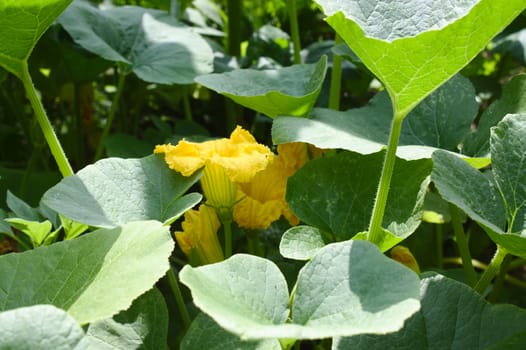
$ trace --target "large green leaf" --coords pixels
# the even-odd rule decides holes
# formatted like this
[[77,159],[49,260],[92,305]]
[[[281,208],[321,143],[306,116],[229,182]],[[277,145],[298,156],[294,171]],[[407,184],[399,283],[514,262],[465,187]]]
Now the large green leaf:
[[156,10],[147,10],[141,7],[129,6],[123,6],[100,10],[85,2],[76,0],[60,17],[59,21],[77,43],[86,49],[108,60],[122,63],[144,81],[168,84],[191,84],[196,76],[212,72],[213,53],[211,48],[203,38],[165,12]]
[[432,179],[442,196],[462,209],[473,219],[483,226],[494,242],[499,244],[513,254],[526,257],[526,172],[525,168],[526,150],[526,114],[516,115],[508,114],[491,132],[492,177],[485,175],[474,169],[458,158],[441,151],[436,151],[433,155],[434,166]]
[[130,308],[108,319],[98,321],[90,324],[87,334],[87,339],[93,349],[104,350],[148,349],[155,350],[165,348],[167,340],[168,326],[168,310],[162,294],[155,287],[153,289],[144,294],[134,301]]
[[265,70],[261,71],[250,69],[236,70],[229,72],[206,75],[195,78],[198,83],[226,96],[238,103],[273,118],[279,115],[304,116],[308,113],[314,104],[321,90],[327,67],[327,57],[323,56],[316,64],[303,64],[272,70]]
[[302,260],[309,260],[322,248],[326,245],[325,238],[322,232],[318,228],[310,226],[301,225],[295,226],[287,230],[283,235],[280,241],[279,250],[281,255],[289,259]]
[[193,193],[180,197],[199,179],[199,173],[189,177],[185,177],[168,168],[162,158],[154,155],[139,159],[128,159],[110,158],[101,160],[80,170],[77,174],[66,178],[46,192],[41,202],[72,220],[98,227],[115,227],[131,221],[144,220],[172,221],[178,217],[201,200],[201,194]]
[[476,156],[480,157],[487,156],[490,150],[489,144],[490,136],[490,128],[494,126],[507,114],[526,113],[526,74],[519,74],[511,79],[504,88],[500,99],[491,104],[483,113],[477,126],[477,130],[469,135],[464,142],[462,149],[462,153],[472,156]]
[[351,0],[347,1],[317,0],[328,17],[327,21],[345,41],[369,69],[383,82],[391,97],[395,111],[403,116],[435,89],[446,81],[473,59],[484,46],[526,8],[526,3],[522,1],[492,0],[472,0],[456,1],[442,0],[424,4],[418,0],[399,1],[395,0]]
[[[289,117],[278,117],[273,124],[272,134],[274,143],[301,142],[311,143],[321,148],[340,148],[364,154],[378,152],[387,145],[392,115],[392,107],[387,93],[378,93],[367,106],[342,112],[319,108],[314,109],[307,120]],[[458,146],[471,132],[470,126],[478,111],[475,90],[469,80],[461,76],[457,75],[430,95],[415,108],[403,122],[397,155],[405,160],[430,158],[433,151],[439,148],[458,152]]]
[[334,339],[332,350],[357,349],[391,349],[395,343],[398,350],[428,349],[461,349],[465,350],[488,349],[522,349],[526,341],[526,311],[515,306],[507,305],[491,305],[466,285],[440,275],[423,279],[421,283],[421,310],[406,322],[405,327],[398,332],[384,335],[362,335],[346,338]]
[[22,80],[22,73],[29,57],[34,47],[42,35],[53,22],[71,2],[71,0],[2,0],[0,3],[0,16],[2,20],[0,23],[0,65],[17,76]]
[[190,327],[184,337],[181,343],[181,350],[222,350],[226,349],[247,350],[281,350],[282,348],[279,341],[276,339],[252,340],[243,340],[238,336],[223,329],[211,318],[201,312],[193,321]]
[[[292,176],[288,181],[287,190],[287,201],[292,211],[304,222],[331,234],[338,240],[347,240],[357,233],[367,231],[378,185],[384,153],[380,152],[364,156],[348,152],[344,152],[333,157],[326,157],[309,162]],[[381,242],[382,250],[387,250],[412,233],[417,228],[421,221],[424,199],[432,166],[431,161],[426,159],[411,161],[399,159],[396,163],[383,222],[383,228],[387,231],[386,242]]]
[[168,259],[174,246],[168,227],[154,221],[130,222],[116,229],[102,229],[72,240],[62,242],[17,254],[0,255],[0,310],[6,310],[44,303],[50,303],[65,310],[80,323],[84,324],[111,317],[118,312],[128,308],[133,300],[151,288],[154,283],[163,275],[169,267]]
[[0,328],[2,336],[0,338],[0,349],[32,350],[36,349],[43,350],[78,350],[89,349],[85,340],[84,332],[80,325],[70,316],[66,312],[51,305],[34,305],[34,306],[18,308],[0,313]]
[[403,326],[404,321],[419,309],[418,276],[410,270],[383,255],[377,247],[366,241],[347,241],[324,246],[300,272],[295,289],[292,311],[288,310],[289,298],[286,282],[282,274],[271,261],[250,255],[236,255],[220,263],[194,268],[186,265],[180,273],[181,281],[190,288],[195,304],[214,319],[221,327],[246,339],[280,338],[303,339],[325,338],[340,335],[350,335],[366,333],[381,334],[398,330]]

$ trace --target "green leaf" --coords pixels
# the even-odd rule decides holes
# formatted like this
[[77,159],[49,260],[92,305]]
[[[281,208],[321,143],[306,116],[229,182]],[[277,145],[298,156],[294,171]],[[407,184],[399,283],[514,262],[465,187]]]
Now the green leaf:
[[[287,201],[291,209],[302,221],[323,231],[330,233],[338,240],[346,240],[358,233],[368,229],[384,156],[383,152],[363,156],[355,153],[345,152],[332,157],[327,157],[311,161],[289,178],[287,188]],[[388,249],[410,235],[417,228],[421,221],[424,200],[432,165],[428,159],[407,161],[400,159],[396,162],[382,227],[386,230],[386,241],[382,243],[382,250]]]
[[526,114],[517,114],[513,115],[509,114],[495,127],[491,129],[490,147],[492,158],[492,167],[495,180],[504,201],[508,225],[508,231],[513,232],[526,234]]
[[359,57],[362,61],[383,83],[392,98],[394,109],[397,115],[404,116],[430,93],[460,70],[476,56],[490,40],[510,23],[526,8],[526,4],[521,1],[510,2],[506,0],[469,0],[458,2],[443,0],[424,6],[419,0],[400,1],[392,0],[384,1],[376,0],[370,1],[354,0],[350,1],[316,0],[328,17],[327,21]]
[[490,150],[489,144],[491,127],[495,126],[506,114],[526,113],[526,74],[519,74],[511,79],[506,85],[503,90],[501,98],[490,105],[482,114],[476,131],[470,134],[466,139],[462,148],[462,152],[467,155],[480,157],[487,156]]
[[193,321],[190,327],[184,337],[181,343],[181,350],[201,350],[205,349],[210,350],[236,349],[237,350],[281,350],[282,348],[279,341],[276,339],[254,340],[243,340],[238,336],[223,329],[211,318],[204,313],[200,313]]
[[39,221],[41,218],[39,214],[37,209],[33,208],[23,200],[19,198],[8,190],[6,198],[6,203],[9,209],[13,212],[16,217],[23,219],[34,221]]
[[51,222],[47,220],[43,222],[34,221],[30,221],[22,219],[16,218],[9,218],[4,220],[12,225],[12,226],[26,234],[29,238],[30,237],[34,247],[41,245],[52,230],[52,226]]
[[526,335],[524,325],[526,321],[526,310],[510,305],[491,305],[466,285],[439,275],[423,279],[421,283],[421,310],[406,322],[405,327],[398,332],[384,335],[362,335],[346,338],[335,339],[332,349],[339,350],[359,348],[368,349],[385,349],[392,348],[395,343],[397,350],[429,349],[521,349],[526,342]]
[[166,347],[168,328],[168,312],[166,304],[162,295],[155,287],[153,289],[144,294],[134,301],[130,308],[108,319],[98,321],[90,324],[87,333],[87,339],[93,349],[106,350],[113,350],[120,349],[124,350],[141,348],[154,350],[158,349],[162,349]]
[[186,265],[180,273],[181,281],[190,288],[195,304],[214,319],[221,327],[246,339],[286,338],[297,339],[312,339],[366,333],[383,333],[395,331],[401,328],[405,320],[419,309],[418,292],[419,280],[415,273],[383,255],[376,246],[364,241],[348,241],[324,246],[300,272],[296,286],[290,322],[286,322],[289,316],[287,287],[283,275],[271,261],[250,255],[236,255],[220,263],[194,268]]
[[150,144],[130,135],[120,133],[116,133],[107,138],[105,145],[108,157],[131,158],[138,158],[147,156],[151,153],[153,148]]
[[288,229],[283,235],[280,242],[279,249],[281,255],[286,258],[298,260],[309,260],[322,248],[326,245],[323,233],[316,227],[300,225]]
[[50,303],[65,310],[81,324],[88,323],[107,318],[129,307],[133,300],[151,288],[154,283],[163,275],[169,267],[168,259],[174,246],[168,227],[154,221],[132,222],[115,229],[101,229],[73,240],[61,242],[22,253],[4,255],[0,256],[0,301],[1,311],[44,303]]
[[60,214],[60,218],[61,224],[64,230],[65,240],[68,240],[73,239],[80,235],[84,232],[89,228],[89,226],[85,224],[79,223],[75,221],[69,219],[61,215]]
[[189,177],[185,177],[168,168],[162,158],[154,155],[139,159],[126,159],[112,158],[104,159],[86,167],[74,175],[66,178],[46,192],[42,198],[42,202],[59,213],[75,221],[97,227],[115,227],[130,221],[143,220],[173,221],[201,200],[201,194],[194,193],[181,197],[199,178],[199,172]]
[[526,241],[524,237],[526,230],[526,172],[524,168],[526,153],[526,115],[510,115],[505,117],[496,127],[492,128],[491,138],[492,172],[493,177],[487,176],[474,169],[458,158],[437,150],[433,155],[434,166],[432,179],[443,198],[453,203],[466,212],[466,214],[476,221],[484,228],[494,242],[500,245],[511,253],[519,256],[526,257]]
[[273,118],[279,115],[304,116],[311,110],[321,90],[327,67],[327,57],[323,56],[317,63],[296,65],[274,70],[266,70],[260,71],[251,69],[235,70],[230,72],[205,75],[196,78],[196,82],[230,98],[237,103]]
[[[392,113],[391,101],[386,93],[379,93],[364,107],[341,112],[328,109],[315,108],[306,120],[288,117],[279,117],[273,122],[272,134],[274,143],[307,142],[321,148],[340,148],[364,154],[375,153],[386,147],[389,135]],[[457,147],[471,131],[470,126],[478,111],[478,106],[473,86],[468,79],[457,75],[429,96],[416,107],[403,122],[397,154],[400,158],[411,160],[431,157],[432,152],[438,148],[455,151]]]
[[18,308],[0,313],[0,328],[2,332],[0,339],[0,349],[32,350],[36,349],[47,350],[65,349],[80,350],[89,348],[85,342],[84,332],[80,325],[70,316],[66,312],[51,305],[34,305],[34,306]]
[[0,65],[21,79],[28,59],[34,47],[42,35],[54,21],[71,2],[71,0],[26,0],[22,1],[14,0],[2,0],[0,3],[0,12],[2,19],[0,26]]
[[86,2],[76,1],[59,17],[59,22],[78,44],[90,51],[108,60],[122,63],[144,81],[167,84],[191,84],[196,76],[212,72],[213,53],[211,48],[203,38],[165,12],[157,10],[147,10],[141,7],[131,6],[114,7],[104,10],[99,10]]

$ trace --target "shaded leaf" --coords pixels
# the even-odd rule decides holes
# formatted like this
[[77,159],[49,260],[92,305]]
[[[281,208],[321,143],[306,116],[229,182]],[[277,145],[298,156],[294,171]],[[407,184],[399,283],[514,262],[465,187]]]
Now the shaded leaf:
[[320,249],[326,245],[323,233],[315,227],[300,225],[288,229],[283,235],[280,242],[279,249],[281,255],[286,258],[298,260],[310,260]]
[[126,350],[129,349],[149,349],[153,350],[162,349],[166,347],[168,329],[168,311],[163,296],[158,290],[154,288],[141,296],[133,302],[130,308],[108,319],[98,321],[90,324],[87,333],[87,339],[93,349],[105,350],[118,349]]
[[190,326],[181,343],[181,350],[203,350],[201,349],[214,350],[232,349],[241,350],[281,350],[282,348],[279,341],[276,339],[254,340],[243,340],[238,336],[223,329],[211,318],[203,313],[199,313]]
[[260,71],[251,69],[235,70],[230,72],[205,75],[196,78],[196,82],[230,98],[237,103],[273,118],[279,115],[303,116],[308,113],[314,104],[321,90],[327,67],[327,57],[323,56],[316,64],[303,64],[272,70],[264,70]]
[[421,283],[421,310],[407,321],[405,327],[398,332],[384,335],[360,335],[355,337],[335,339],[332,349],[337,350],[358,348],[375,349],[387,349],[396,344],[396,349],[402,350],[423,349],[521,349],[526,342],[526,311],[517,307],[509,305],[491,305],[466,285],[442,276],[438,275],[423,279]]
[[191,84],[196,76],[212,72],[213,53],[210,47],[203,38],[164,11],[146,9],[135,6],[121,6],[100,10],[86,2],[76,1],[59,17],[59,22],[78,44],[90,51],[108,60],[122,63],[136,74],[141,79],[150,82],[169,84]]
[[81,324],[88,323],[107,318],[129,307],[134,299],[148,290],[169,268],[168,260],[174,245],[168,228],[154,221],[132,222],[115,229],[101,229],[73,240],[61,242],[22,253],[4,255],[0,256],[0,303],[1,310],[6,310],[44,303],[50,303],[65,310]]
[[[332,157],[327,157],[311,161],[289,178],[287,188],[287,201],[292,211],[304,222],[332,235],[338,240],[347,240],[357,233],[367,231],[375,198],[384,156],[383,152],[363,156],[355,153],[345,152]],[[387,250],[411,234],[417,228],[421,221],[424,200],[432,165],[429,160],[406,161],[399,159],[396,163],[382,226],[386,230],[385,237],[386,241],[381,243],[382,250]]]
[[185,177],[167,167],[161,157],[152,155],[139,159],[129,159],[109,158],[101,160],[80,170],[77,174],[64,179],[58,184],[47,191],[42,198],[42,202],[59,213],[75,221],[97,227],[114,227],[131,221],[144,220],[173,221],[201,200],[201,194],[194,193],[181,197],[199,178],[199,173],[189,177]]

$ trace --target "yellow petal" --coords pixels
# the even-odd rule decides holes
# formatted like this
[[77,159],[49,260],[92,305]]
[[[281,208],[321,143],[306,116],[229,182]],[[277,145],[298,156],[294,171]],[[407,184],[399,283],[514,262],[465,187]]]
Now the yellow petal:
[[170,168],[179,172],[184,176],[190,176],[205,165],[205,160],[202,156],[202,152],[200,144],[184,141],[186,140],[181,140],[176,146],[168,145],[157,145],[153,153],[164,153],[166,162]]
[[281,216],[283,208],[281,200],[272,200],[263,203],[247,196],[234,206],[234,211],[233,213],[234,219],[239,226],[248,229],[265,229],[269,227],[271,223],[277,220]]

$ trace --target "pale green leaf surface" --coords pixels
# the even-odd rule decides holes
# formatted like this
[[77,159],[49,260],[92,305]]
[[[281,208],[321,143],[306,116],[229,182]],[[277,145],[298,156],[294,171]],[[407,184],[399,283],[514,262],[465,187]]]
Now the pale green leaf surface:
[[394,0],[386,1],[375,0],[371,1],[355,0],[347,1],[317,0],[328,17],[327,21],[359,57],[362,61],[384,84],[393,100],[393,106],[398,115],[403,116],[408,112],[430,93],[456,73],[474,58],[494,36],[503,29],[526,8],[526,3],[522,1],[492,0],[468,0],[452,2],[448,0],[423,3],[419,0],[401,1]]
[[9,218],[4,220],[12,225],[12,226],[26,234],[31,240],[35,246],[40,246],[44,241],[51,231],[52,225],[50,221],[46,220],[42,222],[35,221],[31,221],[17,218]]
[[272,262],[252,255],[236,255],[221,263],[194,268],[187,266],[180,273],[181,279],[190,289],[196,305],[215,320],[220,326],[244,339],[284,338],[303,339],[323,338],[340,335],[350,335],[364,333],[383,333],[399,330],[405,320],[419,309],[419,280],[415,273],[383,255],[376,246],[364,241],[348,241],[324,246],[305,266],[299,274],[293,306],[292,320],[286,324],[288,313],[288,291],[282,274]]
[[[333,234],[337,240],[345,240],[360,232],[367,231],[374,202],[384,156],[383,151],[365,156],[349,152],[314,160],[308,163],[289,178],[287,188],[287,201],[291,209],[302,221],[323,231]],[[392,243],[386,242],[386,249],[398,242],[394,238],[398,236],[398,241],[410,235],[419,225],[422,217],[423,203],[431,169],[431,160],[406,161],[399,159],[396,163],[382,227],[394,235]]]
[[421,301],[422,305],[420,311],[408,320],[404,328],[397,332],[383,335],[359,335],[354,337],[334,339],[332,350],[361,349],[391,349],[395,343],[397,350],[427,349],[431,350],[448,349],[480,350],[485,349],[522,349],[526,341],[526,311],[515,306],[509,305],[491,305],[467,286],[443,276],[439,275],[423,279],[421,283]]
[[203,313],[199,313],[190,326],[181,343],[181,350],[222,350],[226,349],[247,350],[281,350],[282,348],[279,341],[276,339],[252,340],[243,340],[238,336],[223,329],[211,318]]
[[507,217],[510,228],[509,232],[522,232],[526,237],[526,114],[519,114],[513,115],[509,114],[495,127],[491,128],[491,135],[490,148],[493,161],[492,167],[495,180],[503,198]]
[[161,278],[169,267],[168,259],[173,249],[174,244],[167,227],[156,221],[130,222],[116,229],[101,229],[72,240],[57,243],[21,253],[0,256],[0,303],[0,310],[7,310],[19,307],[45,303],[54,305],[65,310],[81,324],[88,323],[107,318],[129,307],[133,300],[151,288],[156,281]]
[[490,129],[494,126],[507,114],[526,113],[526,74],[520,74],[513,77],[506,85],[503,90],[501,97],[487,108],[482,114],[479,122],[477,126],[477,130],[466,137],[462,150],[465,155],[482,157],[488,155],[490,151]]
[[0,16],[2,20],[0,23],[0,65],[10,72],[22,79],[22,72],[34,47],[42,35],[54,21],[71,2],[71,0],[2,0],[0,3]]
[[198,180],[200,173],[186,177],[168,168],[162,157],[152,155],[139,159],[129,159],[109,158],[101,160],[80,170],[77,174],[66,178],[46,192],[41,201],[67,218],[96,227],[114,227],[131,221],[144,220],[157,220],[163,222],[178,217],[201,200],[201,194],[190,194],[180,197],[185,192]]
[[318,228],[310,226],[300,225],[301,226],[296,226],[289,229],[283,234],[279,246],[279,250],[281,255],[286,258],[298,260],[310,260],[320,249],[326,245],[323,234]]
[[[342,112],[326,109],[316,108],[310,114],[308,119],[300,119],[288,117],[277,118],[273,125],[272,134],[274,143],[299,142],[307,142],[322,148],[340,148],[364,154],[378,152],[387,145],[392,117],[392,107],[387,93],[381,92],[372,99],[367,106]],[[431,157],[432,152],[437,149],[456,151],[463,140],[471,131],[471,124],[478,111],[478,106],[473,85],[464,77],[457,75],[430,95],[415,108],[403,122],[397,154],[400,158],[411,160]]]
[[0,328],[1,332],[0,343],[0,349],[33,350],[37,349],[42,350],[77,350],[90,349],[84,341],[84,332],[79,324],[70,316],[64,311],[51,305],[33,305],[35,306],[24,307],[2,312],[0,312]]
[[90,51],[108,60],[119,62],[125,65],[144,81],[167,84],[191,84],[196,76],[212,72],[213,51],[203,38],[164,11],[146,9],[134,6],[122,6],[104,10],[100,10],[86,2],[76,1],[59,17],[59,22],[78,44]]
[[204,75],[196,78],[196,82],[230,98],[236,102],[273,118],[280,115],[303,116],[309,112],[314,104],[321,90],[327,67],[327,59],[324,55],[317,63],[296,65],[273,70],[264,70],[242,69],[229,72]]
[[167,340],[168,328],[168,312],[166,304],[162,294],[155,288],[140,296],[133,303],[130,308],[108,319],[98,321],[91,324],[88,329],[86,337],[93,349],[104,350],[111,350],[146,349],[156,350],[165,348]]

